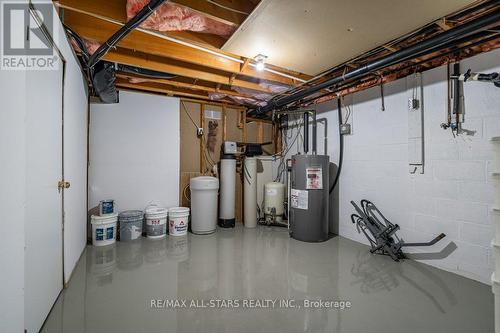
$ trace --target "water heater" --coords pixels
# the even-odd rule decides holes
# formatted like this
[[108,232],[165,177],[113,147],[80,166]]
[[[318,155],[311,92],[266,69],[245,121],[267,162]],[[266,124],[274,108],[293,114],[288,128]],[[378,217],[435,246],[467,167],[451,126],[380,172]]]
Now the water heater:
[[291,161],[292,167],[290,179],[291,183],[290,198],[290,214],[289,218],[290,236],[295,239],[308,242],[317,242],[326,241],[329,237],[329,222],[328,218],[329,198],[329,155],[316,155],[316,122],[314,118],[312,135],[313,143],[312,154],[308,154],[308,120],[309,114],[307,111],[304,115],[304,154],[298,154],[293,156]]

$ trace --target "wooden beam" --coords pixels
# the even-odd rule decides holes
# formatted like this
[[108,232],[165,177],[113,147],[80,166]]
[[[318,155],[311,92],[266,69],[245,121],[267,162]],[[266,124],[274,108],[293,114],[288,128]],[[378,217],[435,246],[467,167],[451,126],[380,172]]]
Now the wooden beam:
[[201,101],[201,100],[184,97],[182,97],[181,100],[184,101],[196,103],[203,103],[206,105],[220,106],[224,105],[229,108],[244,111],[246,112],[248,108],[242,105],[234,104],[233,104],[229,101],[220,102],[209,100],[211,101]]
[[[294,81],[290,78],[266,71],[260,72],[249,66],[240,73],[240,63],[229,59],[224,56],[216,55],[155,36],[142,31],[134,30],[121,41],[118,46],[129,49],[173,59],[227,72],[231,73],[235,73],[258,79],[263,79],[287,85],[293,85]],[[117,24],[101,20],[91,16],[69,11],[65,15],[65,23],[82,37],[102,43],[106,41],[119,27]],[[227,55],[242,62],[242,57],[241,57],[220,52],[223,55]],[[301,73],[299,78],[307,80],[311,77]],[[281,72],[288,75],[288,71],[282,68]],[[268,68],[274,68],[272,65]]]
[[234,81],[236,78],[236,74],[232,74],[229,79],[229,85],[232,86],[234,82]]
[[[108,19],[114,20],[123,23],[127,22],[126,9],[126,0],[108,0],[104,1],[100,0],[61,0],[57,1],[54,1],[55,5],[66,10],[82,14],[91,15],[97,18]],[[222,47],[227,40],[223,37],[211,34],[187,31],[171,31],[167,32],[158,32],[164,35],[183,40],[193,42],[200,45],[218,48]]]
[[445,18],[439,19],[441,20],[436,21],[436,24],[444,31],[446,31],[452,28],[452,26],[451,26],[447,23]]
[[[201,80],[211,82],[219,83],[225,85],[229,85],[229,78],[224,72],[213,70],[207,71],[204,67],[190,64],[174,60],[125,49],[118,48],[107,53],[103,58],[105,60],[118,63],[172,74]],[[261,92],[272,93],[270,89],[261,86],[257,83],[248,81],[241,79],[235,79],[232,85]]]
[[251,11],[251,10],[246,11],[242,4],[246,1],[242,0],[236,1],[230,1],[237,6],[226,6],[242,12],[248,13],[248,14],[238,13],[221,7],[211,3],[207,1],[193,0],[172,0],[176,3],[185,7],[187,7],[197,12],[205,15],[210,18],[223,23],[234,26],[240,26]]
[[176,88],[175,87],[167,88],[163,85],[155,83],[131,83],[126,80],[118,78],[116,82],[116,87],[122,87],[143,90],[158,92],[173,96],[182,96],[193,97],[203,99],[209,99],[208,95],[202,92],[193,90]]
[[240,72],[244,72],[243,71],[249,64],[251,60],[250,58],[245,58],[244,62],[240,65]]
[[[187,82],[186,78],[163,79],[147,77],[143,77],[126,73],[119,72],[115,75],[119,78],[128,80],[131,79],[138,79],[145,80],[145,82],[151,82],[158,83],[163,85],[180,88],[184,88],[207,92],[219,93],[227,95],[243,97],[252,98],[252,95],[243,94],[229,89],[213,87],[202,82],[197,82],[196,84]],[[164,88],[169,89],[168,87]]]

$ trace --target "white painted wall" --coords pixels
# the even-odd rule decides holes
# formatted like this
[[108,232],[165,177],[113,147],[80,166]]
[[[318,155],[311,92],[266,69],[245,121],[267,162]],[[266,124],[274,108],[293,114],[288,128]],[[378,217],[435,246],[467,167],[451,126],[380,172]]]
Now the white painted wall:
[[[26,157],[26,128],[29,115],[26,111],[26,101],[30,96],[30,92],[26,90],[26,73],[21,71],[0,71],[0,94],[2,102],[2,109],[0,113],[0,153],[4,162],[0,163],[1,184],[0,189],[0,223],[3,230],[11,230],[0,244],[0,262],[3,267],[9,267],[2,274],[0,291],[0,332],[23,332],[25,327],[24,317],[25,309],[24,295],[25,269],[25,214],[27,191],[30,185],[26,183],[26,176],[30,171]],[[85,245],[86,195],[86,93],[80,70],[62,30],[62,26],[58,24],[59,32],[55,41],[67,60],[65,92],[66,122],[65,135],[67,139],[65,166],[67,175],[72,184],[71,193],[66,193],[66,215],[65,274],[68,278]],[[31,82],[30,86],[47,84],[42,82]],[[59,91],[56,96],[46,98],[62,98]]]
[[120,92],[120,104],[91,104],[89,189],[90,207],[98,206],[100,200],[113,198],[119,211],[131,209],[144,209],[149,203],[155,203],[165,207],[178,206],[179,182],[180,127],[179,112],[179,100],[175,98],[128,92]]
[[0,243],[0,263],[4,269],[2,270],[0,288],[0,332],[23,332],[24,326],[24,225],[26,190],[25,118],[26,114],[25,99],[21,97],[25,87],[25,72],[0,71],[0,99],[2,103],[0,114],[0,155],[2,159],[0,166],[0,226],[6,236]]
[[[489,283],[494,264],[490,247],[493,231],[491,223],[490,209],[493,202],[493,185],[488,176],[492,170],[493,148],[488,140],[491,136],[500,135],[500,90],[491,84],[472,82],[465,84],[466,120],[463,127],[477,132],[474,136],[453,138],[450,132],[442,130],[439,125],[445,121],[446,100],[447,96],[446,67],[441,67],[423,73],[424,91],[425,136],[425,174],[410,175],[408,171],[408,123],[406,78],[385,85],[385,112],[380,111],[380,88],[370,89],[347,97],[346,102],[353,101],[353,135],[345,136],[345,158],[340,183],[340,235],[366,244],[364,236],[358,234],[349,217],[353,211],[349,200],[358,201],[365,198],[373,201],[390,220],[400,225],[402,229],[399,233],[406,241],[427,241],[441,232],[448,234],[445,239],[431,248],[421,248],[414,251],[429,252],[439,252],[452,241],[457,248],[447,258],[421,261],[431,265],[484,282]],[[482,72],[500,71],[500,49],[462,61],[462,68]],[[336,102],[317,106],[319,111],[326,110],[317,117],[329,117],[329,155],[335,163],[338,158],[338,143]]]

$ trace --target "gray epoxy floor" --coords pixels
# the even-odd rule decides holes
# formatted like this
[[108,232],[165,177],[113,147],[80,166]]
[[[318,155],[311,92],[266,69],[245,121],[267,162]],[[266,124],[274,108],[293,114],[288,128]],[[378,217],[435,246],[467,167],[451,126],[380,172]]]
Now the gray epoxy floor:
[[[185,238],[168,237],[162,240],[143,239],[129,243],[119,242],[115,245],[99,248],[89,246],[77,266],[68,287],[60,296],[47,320],[42,332],[94,333],[133,332],[360,332],[481,332],[494,332],[493,295],[489,286],[409,260],[397,263],[386,257],[370,254],[367,247],[340,237],[318,244],[303,243],[289,238],[286,229],[261,227],[252,230],[239,227],[233,230],[218,230],[214,235],[200,236],[190,234]],[[350,309],[304,308],[302,300],[349,300],[352,305]],[[295,300],[295,309],[276,304],[275,308],[249,308],[250,302],[243,306],[243,300],[262,300],[260,306],[265,305],[265,300]],[[151,299],[186,300],[188,308],[151,308]],[[238,300],[240,307],[212,308],[194,308],[203,302],[205,306],[216,305],[221,300]]]

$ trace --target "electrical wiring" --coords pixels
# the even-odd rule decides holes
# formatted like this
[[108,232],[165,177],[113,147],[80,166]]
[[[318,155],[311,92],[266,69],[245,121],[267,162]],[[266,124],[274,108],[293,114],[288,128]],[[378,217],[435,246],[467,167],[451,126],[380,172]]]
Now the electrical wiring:
[[[207,168],[201,172],[206,175],[213,168],[216,163],[215,161],[209,152],[208,153],[206,149],[204,149],[204,159],[206,163],[210,165],[210,168]],[[197,131],[199,127],[190,114],[184,102],[185,101],[181,101],[181,104],[184,109],[186,114],[196,129]],[[207,142],[206,139],[205,135],[204,133],[201,137],[202,143],[205,147]]]
[[337,98],[338,106],[338,120],[339,148],[339,162],[337,172],[333,183],[329,190],[330,195],[331,194],[335,188],[338,182],[340,174],[342,169],[343,161],[344,141],[343,136],[340,130],[340,124],[343,124],[342,117],[342,107],[343,103],[341,98],[339,98],[338,100]]
[[[292,115],[293,119],[291,121],[292,125],[287,127],[284,134],[281,138],[285,138],[285,143],[284,141],[280,162],[278,166],[277,177],[276,175],[275,181],[283,181],[282,177],[286,172],[286,159],[287,155],[294,145],[297,140],[301,134],[301,132],[299,128],[302,124],[302,120],[301,122],[300,116]],[[290,127],[298,129],[297,132],[294,137],[293,130],[290,130]],[[289,144],[289,140],[293,140],[290,142]]]

